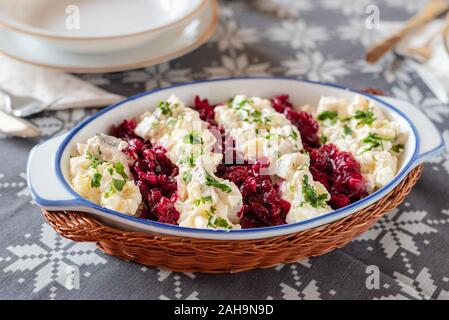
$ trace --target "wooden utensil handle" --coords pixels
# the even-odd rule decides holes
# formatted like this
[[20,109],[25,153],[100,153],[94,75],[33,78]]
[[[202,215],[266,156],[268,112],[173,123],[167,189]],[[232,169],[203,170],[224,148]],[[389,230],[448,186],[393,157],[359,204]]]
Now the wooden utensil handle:
[[407,34],[412,30],[416,28],[424,25],[449,9],[449,2],[445,0],[431,0],[427,5],[420,10],[416,15],[409,19],[401,29],[390,36],[373,45],[372,47],[367,50],[365,58],[367,62],[372,63],[376,62],[387,52],[391,49]]

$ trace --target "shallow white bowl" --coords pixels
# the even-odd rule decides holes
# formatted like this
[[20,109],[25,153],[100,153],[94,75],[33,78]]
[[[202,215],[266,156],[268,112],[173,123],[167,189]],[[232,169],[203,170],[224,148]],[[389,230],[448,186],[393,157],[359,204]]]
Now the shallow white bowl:
[[[134,47],[161,36],[163,32],[182,24],[187,24],[189,20],[204,7],[208,0],[85,0],[41,0],[37,1],[21,0],[0,0],[0,25],[9,30],[16,36],[26,36],[37,40],[43,45],[73,52],[93,53],[114,51]],[[73,22],[77,21],[79,15],[79,28]]]
[[188,20],[187,26],[183,23],[162,32],[162,36],[155,40],[150,40],[138,46],[123,50],[95,54],[65,51],[49,46],[43,45],[37,38],[24,34],[18,34],[6,29],[0,29],[0,52],[12,58],[20,61],[66,72],[83,73],[98,73],[122,71],[150,66],[176,58],[194,50],[208,40],[215,30],[218,23],[218,5],[216,0],[208,0],[203,8]]
[[108,132],[111,125],[120,123],[124,119],[136,117],[156,106],[158,102],[166,98],[171,94],[175,94],[188,105],[192,105],[195,94],[207,98],[213,103],[225,101],[231,96],[243,93],[252,96],[270,97],[280,94],[288,94],[295,105],[317,105],[321,96],[328,95],[351,99],[355,95],[354,91],[331,84],[316,83],[285,78],[230,78],[224,79],[194,82],[150,91],[127,99],[105,109],[90,117],[66,134],[49,140],[34,148],[30,154],[27,171],[28,182],[33,198],[38,205],[48,210],[69,210],[87,212],[111,225],[123,229],[198,238],[227,240],[234,239],[257,239],[293,233],[328,223],[345,217],[369,205],[383,197],[403,180],[408,172],[423,161],[440,153],[444,147],[443,139],[434,125],[419,109],[406,102],[390,98],[379,98],[364,94],[370,99],[375,101],[386,113],[390,118],[398,121],[401,127],[409,133],[399,171],[393,180],[383,188],[348,206],[315,218],[297,223],[265,228],[224,231],[196,229],[165,224],[133,217],[101,207],[85,199],[72,189],[69,183],[69,159],[76,147],[76,142],[83,142],[100,132]]

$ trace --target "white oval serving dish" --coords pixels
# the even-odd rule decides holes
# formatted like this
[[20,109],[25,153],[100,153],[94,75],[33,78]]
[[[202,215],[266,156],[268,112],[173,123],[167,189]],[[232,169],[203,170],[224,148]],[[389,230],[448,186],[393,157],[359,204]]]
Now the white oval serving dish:
[[398,121],[401,127],[409,133],[398,173],[390,183],[365,198],[345,207],[306,221],[278,226],[254,229],[232,230],[228,231],[195,229],[165,224],[133,217],[101,207],[87,200],[74,191],[68,182],[70,154],[75,150],[77,142],[85,141],[99,132],[108,132],[111,125],[120,123],[124,119],[138,116],[156,106],[159,101],[165,99],[171,94],[175,94],[188,105],[192,105],[195,94],[207,98],[213,103],[225,101],[231,96],[238,94],[253,96],[270,97],[280,94],[288,94],[295,105],[317,105],[319,98],[324,95],[333,96],[351,99],[357,92],[332,84],[319,83],[286,78],[256,78],[234,78],[200,81],[158,89],[137,95],[104,109],[82,122],[68,133],[51,139],[35,147],[30,153],[27,170],[28,184],[33,198],[38,205],[47,210],[69,210],[86,212],[107,223],[125,230],[132,230],[197,238],[227,240],[259,239],[293,233],[328,223],[340,219],[368,206],[383,197],[403,180],[408,172],[422,162],[441,153],[444,148],[443,139],[434,125],[419,109],[407,102],[385,97],[381,98],[359,93],[376,102],[387,114],[390,118]]
[[0,25],[7,29],[15,36],[25,37],[38,41],[44,46],[72,52],[95,53],[116,51],[134,47],[161,36],[164,32],[187,22],[205,6],[208,0],[126,0],[79,0],[75,2],[68,0],[41,0],[37,1],[21,0],[0,0]]

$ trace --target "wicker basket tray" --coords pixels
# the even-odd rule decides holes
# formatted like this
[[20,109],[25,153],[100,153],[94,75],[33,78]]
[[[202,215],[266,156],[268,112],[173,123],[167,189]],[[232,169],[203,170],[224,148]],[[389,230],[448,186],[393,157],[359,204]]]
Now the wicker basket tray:
[[237,272],[259,268],[268,268],[281,263],[292,263],[308,257],[317,256],[342,247],[368,229],[383,215],[399,205],[410,191],[420,177],[423,169],[422,165],[412,170],[404,180],[386,196],[368,207],[335,222],[303,231],[298,233],[270,238],[253,240],[235,240],[229,241],[186,238],[164,235],[154,235],[137,232],[126,232],[104,225],[86,214],[77,212],[43,211],[44,216],[55,230],[64,237],[77,241],[96,242],[99,249],[107,253],[123,259],[134,261],[149,266],[155,266],[181,272],[195,272],[214,273]]

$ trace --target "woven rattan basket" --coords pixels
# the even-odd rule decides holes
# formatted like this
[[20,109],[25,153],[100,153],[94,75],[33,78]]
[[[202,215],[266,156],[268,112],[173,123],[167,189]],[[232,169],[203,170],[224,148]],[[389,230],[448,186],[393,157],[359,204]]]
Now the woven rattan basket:
[[342,247],[368,229],[383,215],[399,205],[410,191],[420,177],[423,169],[422,165],[413,169],[399,185],[383,198],[368,207],[340,220],[324,225],[293,234],[262,239],[252,240],[234,240],[230,241],[216,240],[209,240],[132,232],[126,232],[104,225],[86,214],[77,212],[43,211],[44,216],[55,230],[64,237],[77,241],[96,242],[98,247],[105,252],[120,258],[133,261],[149,266],[155,266],[181,272],[199,272],[212,273],[239,272],[259,268],[268,268],[281,263],[291,263],[308,257],[317,256]]

